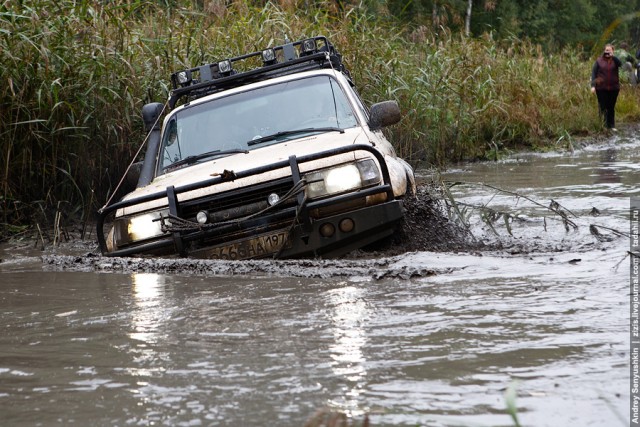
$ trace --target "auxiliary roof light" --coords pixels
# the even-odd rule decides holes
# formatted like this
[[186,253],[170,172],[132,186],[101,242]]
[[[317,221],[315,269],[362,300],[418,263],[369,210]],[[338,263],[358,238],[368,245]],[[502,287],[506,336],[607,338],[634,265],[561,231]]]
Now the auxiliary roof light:
[[277,63],[276,59],[275,50],[271,48],[269,48],[262,51],[262,55],[263,65],[271,65]]
[[309,55],[315,53],[317,48],[315,39],[307,39],[302,42],[301,47],[302,55]]
[[176,77],[179,84],[183,86],[189,84],[192,80],[192,75],[190,71],[191,70],[185,70],[177,73]]
[[218,63],[218,69],[221,75],[229,75],[233,72],[230,60],[223,60]]

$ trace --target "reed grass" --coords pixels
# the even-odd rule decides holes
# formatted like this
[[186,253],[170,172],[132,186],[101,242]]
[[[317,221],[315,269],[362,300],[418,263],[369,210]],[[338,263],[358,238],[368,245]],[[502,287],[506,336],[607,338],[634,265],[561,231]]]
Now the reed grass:
[[[63,201],[66,214],[86,218],[105,202],[144,138],[140,113],[143,103],[167,100],[170,72],[271,45],[319,34],[326,35],[339,48],[366,103],[396,98],[405,114],[401,125],[388,130],[399,154],[414,163],[423,162],[440,166],[464,159],[484,158],[521,147],[543,149],[564,135],[587,134],[601,129],[595,101],[587,88],[591,62],[570,50],[546,56],[538,46],[517,39],[497,40],[490,35],[476,40],[441,31],[436,35],[424,28],[400,28],[379,5],[376,14],[354,5],[340,12],[334,2],[319,2],[303,11],[293,0],[282,0],[280,4],[256,2],[188,2],[57,0],[0,3],[0,106],[0,231],[1,235],[17,225],[51,220]],[[619,121],[639,120],[638,91],[625,86],[619,99]]]

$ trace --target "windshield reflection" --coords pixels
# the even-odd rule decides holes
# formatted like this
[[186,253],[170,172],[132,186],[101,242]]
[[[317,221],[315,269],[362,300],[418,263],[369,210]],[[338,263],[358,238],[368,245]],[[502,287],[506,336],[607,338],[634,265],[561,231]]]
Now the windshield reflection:
[[[249,142],[277,133],[312,128],[333,128],[342,129],[351,128],[357,125],[356,116],[344,93],[335,79],[328,76],[315,76],[268,86],[224,97],[216,100],[194,105],[177,112],[168,123],[163,137],[159,171],[163,171],[172,164],[188,157],[215,150],[244,150],[257,147],[250,147]],[[270,143],[279,143],[283,139],[273,139]],[[291,138],[297,137],[292,133]]]

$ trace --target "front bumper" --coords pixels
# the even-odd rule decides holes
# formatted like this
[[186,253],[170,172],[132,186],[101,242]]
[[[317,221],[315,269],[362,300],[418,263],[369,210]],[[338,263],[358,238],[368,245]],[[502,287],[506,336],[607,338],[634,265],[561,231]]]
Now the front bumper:
[[[159,255],[173,255],[208,258],[240,259],[269,257],[286,258],[313,256],[335,257],[366,245],[392,234],[397,224],[403,216],[402,203],[394,197],[388,169],[381,153],[369,145],[355,145],[299,157],[292,156],[287,160],[224,177],[218,177],[179,188],[169,187],[165,191],[113,204],[100,211],[97,224],[98,243],[104,256]],[[308,202],[299,192],[293,205],[277,211],[218,224],[214,227],[206,227],[171,232],[151,241],[136,243],[109,251],[103,230],[106,220],[114,215],[117,210],[155,200],[166,199],[170,217],[183,219],[185,212],[197,205],[198,201],[178,201],[179,194],[218,184],[222,182],[259,174],[289,166],[291,170],[290,186],[294,187],[301,183],[299,164],[357,150],[367,151],[375,157],[380,165],[383,181],[380,185],[321,200]],[[343,206],[356,205],[368,197],[386,201],[374,205],[344,210]],[[331,212],[335,207],[337,213],[317,216],[318,211]],[[245,189],[238,189],[239,194]]]
[[390,202],[312,221],[309,225],[298,225],[285,229],[279,229],[250,238],[230,242],[220,245],[196,249],[188,253],[189,257],[211,259],[225,259],[229,260],[272,257],[281,259],[309,257],[337,257],[392,235],[399,221],[403,218],[403,210],[401,201]]

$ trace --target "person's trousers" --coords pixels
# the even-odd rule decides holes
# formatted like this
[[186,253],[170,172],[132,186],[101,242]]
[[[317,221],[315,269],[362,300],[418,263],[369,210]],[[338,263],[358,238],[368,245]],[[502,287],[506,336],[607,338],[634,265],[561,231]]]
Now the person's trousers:
[[600,114],[603,116],[606,128],[615,128],[615,106],[619,92],[619,90],[596,90]]

